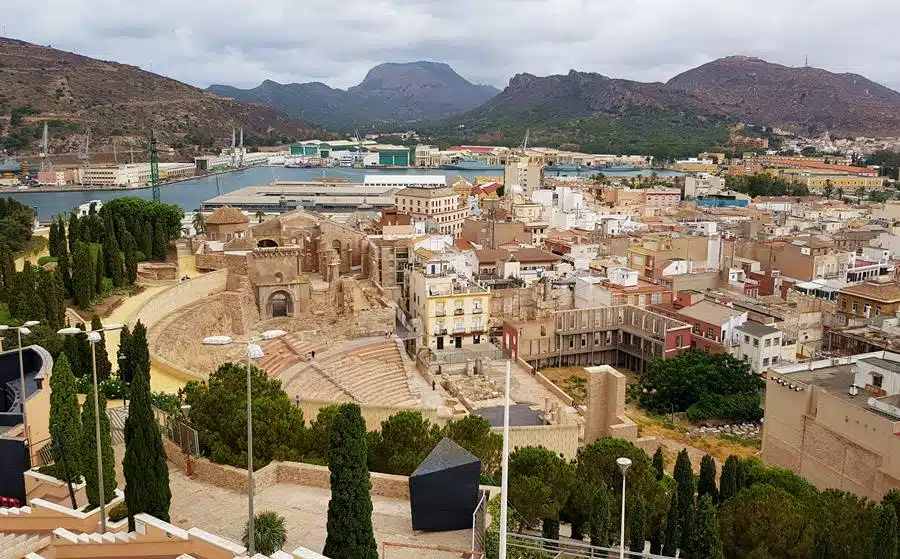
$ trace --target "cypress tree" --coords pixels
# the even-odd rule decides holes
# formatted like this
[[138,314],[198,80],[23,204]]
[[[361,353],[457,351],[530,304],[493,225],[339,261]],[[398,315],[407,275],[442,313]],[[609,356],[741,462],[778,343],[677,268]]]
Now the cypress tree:
[[52,272],[40,269],[37,273],[36,292],[36,296],[42,299],[43,313],[40,317],[41,322],[53,330],[59,329],[62,325],[64,321],[65,310],[64,297],[64,290],[61,280],[56,272]]
[[102,247],[98,247],[97,255],[94,261],[95,282],[94,289],[94,293],[99,296],[103,294],[103,279],[105,275],[104,268],[104,252]]
[[169,242],[168,230],[161,217],[156,220],[154,225],[153,238],[153,255],[156,260],[165,261],[167,254],[167,249]]
[[79,242],[76,246],[73,256],[73,286],[75,301],[78,307],[84,309],[89,307],[93,293],[95,279],[93,273],[90,250],[89,246],[83,242]]
[[875,531],[877,542],[874,547],[872,555],[873,559],[896,559],[898,556],[898,521],[896,512],[891,504],[878,506],[878,512],[877,523]]
[[669,557],[675,557],[678,548],[680,536],[679,520],[680,516],[680,510],[678,499],[678,490],[672,492],[666,519],[665,534],[663,541],[662,554]]
[[676,490],[678,494],[679,512],[679,522],[682,529],[682,536],[687,530],[685,523],[689,507],[694,503],[694,476],[689,456],[686,449],[682,449],[678,454],[674,468],[674,478],[676,482]]
[[691,552],[692,557],[707,559],[724,559],[723,547],[719,531],[719,526],[714,505],[711,495],[706,494],[699,498],[694,520],[692,533]]
[[15,273],[15,267],[12,253],[8,246],[4,243],[0,243],[0,301],[7,301],[11,299],[8,294],[14,281]]
[[58,227],[55,220],[51,224],[49,232],[48,245],[48,252],[51,257],[58,256],[59,252],[59,248]]
[[91,320],[91,330],[99,330],[101,341],[94,344],[96,357],[98,381],[104,380],[110,378],[112,369],[107,350],[105,340],[105,334],[102,330],[102,324],[98,315],[94,314]]
[[591,546],[608,547],[611,543],[611,528],[610,524],[612,519],[610,512],[610,495],[606,487],[601,484],[597,489],[592,500],[588,517],[588,531],[590,536]]
[[722,502],[735,495],[739,490],[737,480],[739,458],[734,455],[730,455],[726,460],[723,466],[720,479],[719,500]]
[[114,287],[119,287],[123,285],[123,277],[122,266],[123,268],[122,256],[115,235],[113,226],[111,222],[107,221],[105,236],[103,247],[103,254],[105,259],[104,266],[107,276],[111,278]]
[[68,229],[68,242],[69,252],[74,255],[77,243],[80,239],[79,226],[79,220],[76,212],[73,211],[69,216]]
[[146,328],[139,319],[131,333],[128,345],[129,352],[128,357],[131,369],[135,374],[139,370],[150,371],[150,359]]
[[632,505],[628,520],[629,534],[628,532],[629,550],[640,553],[644,551],[646,539],[647,519],[647,513],[646,506],[643,499],[636,499]]
[[327,518],[327,536],[323,554],[334,559],[378,559],[378,552],[373,533],[372,522],[371,482],[367,464],[366,431],[365,423],[360,414],[360,406],[353,404],[344,404],[334,419],[330,435],[329,460],[331,495]]
[[[118,376],[123,382],[130,383],[133,377],[133,369],[131,361],[130,348],[131,334],[129,329],[126,324],[120,332],[120,338],[117,356],[118,364]],[[119,359],[119,357],[124,357],[124,359]]]
[[[55,448],[63,447],[66,454],[71,481],[77,481],[83,470],[81,465],[80,454],[77,444],[81,439],[81,424],[75,379],[73,375],[69,360],[65,353],[61,353],[55,362],[50,380],[50,403],[49,422],[51,430],[52,442]],[[58,476],[64,476],[64,472],[59,472]]]
[[683,524],[680,541],[680,548],[681,550],[680,557],[688,558],[693,557],[695,538],[695,530],[696,508],[695,502],[691,501],[682,519]]
[[126,448],[123,464],[125,483],[125,500],[129,516],[129,530],[135,530],[134,516],[139,513],[146,513],[165,521],[169,521],[169,510],[171,495],[166,457],[159,428],[153,415],[149,380],[149,373],[144,369],[137,368],[131,384],[131,400],[129,404],[129,413],[124,432]]
[[718,498],[716,486],[716,468],[714,460],[711,455],[707,454],[701,459],[700,471],[697,484],[697,498],[698,500],[705,495],[709,495],[714,503],[718,502]]
[[665,477],[664,462],[664,457],[662,448],[661,444],[657,449],[653,456],[652,461],[653,470],[655,471],[656,479],[661,480]]
[[136,245],[133,237],[126,229],[123,233],[123,240],[122,247],[124,254],[124,270],[125,268],[124,282],[129,285],[133,285],[136,281],[138,264],[136,252]]
[[69,263],[69,258],[67,254],[59,257],[57,264],[57,271],[64,290],[65,297],[71,296],[72,292],[72,281]]
[[142,251],[146,259],[151,259],[153,256],[153,225],[149,220],[144,222],[142,231],[143,235],[142,244]]
[[[89,504],[93,507],[99,506],[100,501],[97,471],[96,426],[94,403],[94,390],[91,382],[81,412],[82,429],[81,450],[81,462],[86,485],[86,494]],[[98,402],[100,416],[101,450],[103,465],[103,473],[104,503],[107,503],[115,497],[114,491],[116,487],[115,459],[111,439],[109,420],[106,412],[107,404],[105,396],[100,392]]]

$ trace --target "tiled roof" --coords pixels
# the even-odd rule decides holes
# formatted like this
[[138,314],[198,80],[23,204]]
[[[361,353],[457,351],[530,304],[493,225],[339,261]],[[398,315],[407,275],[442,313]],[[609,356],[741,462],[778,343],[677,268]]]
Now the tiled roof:
[[206,225],[215,225],[232,224],[249,223],[249,219],[243,212],[236,208],[227,206],[214,210],[212,214],[206,217],[204,221]]
[[848,286],[841,289],[841,294],[845,294],[883,302],[896,302],[900,301],[900,285],[896,282],[884,283],[866,282],[860,284]]
[[723,305],[705,300],[690,306],[680,309],[678,313],[689,318],[692,318],[706,323],[719,325],[727,322],[732,317],[740,316],[745,313]]

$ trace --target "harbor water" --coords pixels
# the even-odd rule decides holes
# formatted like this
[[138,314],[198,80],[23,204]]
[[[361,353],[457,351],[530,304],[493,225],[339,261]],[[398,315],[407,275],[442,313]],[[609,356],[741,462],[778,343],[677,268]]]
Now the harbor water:
[[[431,169],[358,169],[338,167],[325,169],[309,168],[255,167],[213,176],[207,176],[164,185],[160,189],[161,201],[180,205],[187,213],[198,209],[203,202],[216,196],[248,186],[267,184],[277,180],[288,181],[310,181],[325,178],[338,178],[361,184],[365,175],[380,174],[403,175],[428,175],[441,174],[451,177],[462,176],[470,180],[477,176],[502,175],[502,172],[484,171],[466,171]],[[66,191],[62,192],[47,191],[43,192],[36,188],[25,191],[1,192],[0,197],[9,197],[35,208],[41,222],[47,222],[58,214],[68,212],[81,204],[94,200],[105,202],[113,198],[124,197],[152,198],[152,191],[149,187],[138,189]],[[649,170],[619,172],[604,172],[605,176],[614,177],[649,176],[653,172]],[[547,177],[568,176],[588,176],[593,173],[574,173],[548,173]],[[681,173],[668,171],[656,171],[657,176],[673,176]]]

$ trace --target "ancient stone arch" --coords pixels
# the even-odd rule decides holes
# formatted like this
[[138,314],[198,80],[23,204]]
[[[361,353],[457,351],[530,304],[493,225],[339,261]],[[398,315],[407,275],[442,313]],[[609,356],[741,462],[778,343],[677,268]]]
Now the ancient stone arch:
[[267,304],[267,315],[270,317],[287,317],[293,315],[293,298],[291,294],[284,290],[279,290],[274,292],[269,296]]

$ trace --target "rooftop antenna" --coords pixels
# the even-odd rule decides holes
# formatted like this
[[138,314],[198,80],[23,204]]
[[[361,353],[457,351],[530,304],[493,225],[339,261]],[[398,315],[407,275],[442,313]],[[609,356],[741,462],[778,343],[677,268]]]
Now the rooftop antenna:
[[808,67],[809,66],[808,61],[808,55],[805,55],[805,60],[804,67]]

